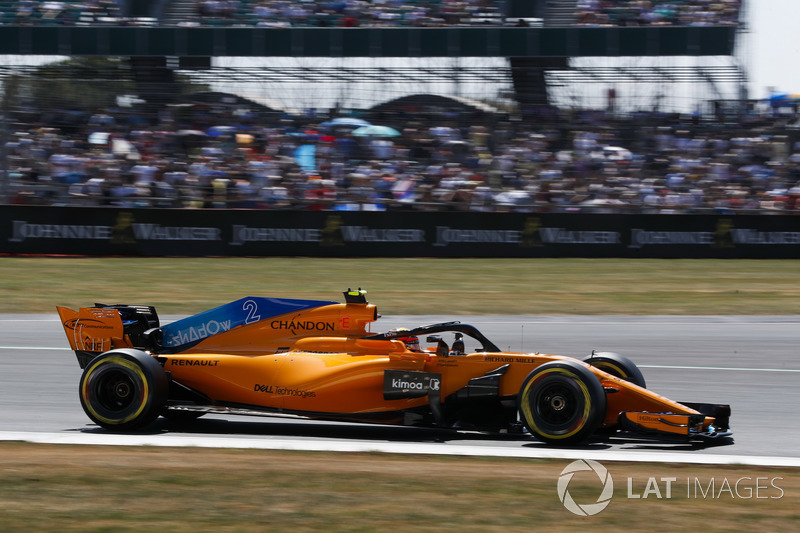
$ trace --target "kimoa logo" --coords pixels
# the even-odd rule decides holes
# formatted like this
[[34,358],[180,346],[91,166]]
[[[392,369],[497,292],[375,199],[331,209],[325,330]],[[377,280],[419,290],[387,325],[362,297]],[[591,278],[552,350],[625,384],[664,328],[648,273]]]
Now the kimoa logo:
[[[557,490],[559,498],[565,508],[574,514],[581,516],[592,516],[598,514],[608,506],[613,495],[613,480],[610,474],[604,466],[594,460],[577,460],[567,465],[561,473],[557,485]],[[595,503],[583,504],[577,504],[569,493],[568,486],[575,473],[582,471],[592,471],[596,474],[603,485],[602,492]]]
[[424,387],[423,383],[418,381],[407,381],[399,379],[392,379],[392,388],[409,389],[415,389],[422,390]]

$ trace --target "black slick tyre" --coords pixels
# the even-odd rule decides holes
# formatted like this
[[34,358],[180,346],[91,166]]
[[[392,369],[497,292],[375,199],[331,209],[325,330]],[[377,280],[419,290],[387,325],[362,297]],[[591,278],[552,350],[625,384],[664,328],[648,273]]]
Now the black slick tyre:
[[615,376],[635,384],[641,387],[646,388],[645,378],[637,366],[628,358],[619,354],[611,352],[598,352],[583,359],[584,362]]
[[79,395],[82,407],[91,420],[105,428],[118,431],[128,431],[137,429],[150,423],[157,418],[165,406],[168,394],[168,379],[165,372],[156,359],[139,350],[129,349],[120,349],[101,354],[95,358],[86,366],[80,380]]
[[576,362],[570,361],[554,361],[541,365],[529,374],[522,384],[518,397],[519,412],[521,420],[533,436],[544,442],[557,445],[570,445],[583,442],[595,432],[603,421],[606,411],[606,400],[605,393],[599,381],[589,369]]

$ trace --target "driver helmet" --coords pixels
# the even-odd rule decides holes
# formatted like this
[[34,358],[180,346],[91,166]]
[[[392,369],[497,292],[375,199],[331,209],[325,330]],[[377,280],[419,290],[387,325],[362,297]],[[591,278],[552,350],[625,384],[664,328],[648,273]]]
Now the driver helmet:
[[[412,335],[410,336],[398,337],[398,340],[402,341],[410,351],[421,351],[419,340],[417,336]],[[398,332],[409,331],[407,328],[398,328],[396,331]]]

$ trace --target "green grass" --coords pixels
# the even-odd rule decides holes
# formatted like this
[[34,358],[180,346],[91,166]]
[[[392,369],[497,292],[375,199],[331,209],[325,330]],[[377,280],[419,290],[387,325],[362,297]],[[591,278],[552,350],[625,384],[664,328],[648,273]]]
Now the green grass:
[[800,260],[503,259],[437,259],[419,258],[391,259],[247,258],[100,258],[0,257],[0,312],[51,313],[57,304],[75,308],[99,301],[110,303],[139,303],[155,305],[161,314],[192,314],[247,295],[341,300],[341,292],[348,287],[368,289],[368,298],[385,314],[568,314],[585,315],[642,314],[800,314]]
[[[800,470],[735,466],[647,465],[604,462],[614,481],[614,495],[608,508],[593,517],[579,517],[568,512],[558,500],[557,481],[568,460],[549,460],[416,456],[411,460],[400,455],[180,448],[88,447],[0,443],[0,510],[4,531],[351,531],[508,532],[598,530],[660,531],[667,516],[670,528],[677,531],[707,530],[712,531],[750,531],[755,524],[763,531],[793,531],[800,516],[795,504],[800,484]],[[568,487],[576,503],[595,503],[600,491],[595,474],[578,473]],[[718,488],[726,478],[732,488],[740,478],[739,495],[718,492],[705,498],[687,495],[688,480],[701,479],[704,487],[713,476]],[[627,499],[627,477],[631,477],[635,494],[642,495],[650,478],[676,477],[669,500],[661,483],[662,497]],[[763,487],[758,498],[746,496],[757,483]]]

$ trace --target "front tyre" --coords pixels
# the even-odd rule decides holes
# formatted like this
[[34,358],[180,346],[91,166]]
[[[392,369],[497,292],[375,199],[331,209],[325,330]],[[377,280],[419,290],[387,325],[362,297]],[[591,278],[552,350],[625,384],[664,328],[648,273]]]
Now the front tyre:
[[606,411],[606,400],[605,393],[599,381],[590,370],[575,361],[553,361],[542,365],[528,375],[521,387],[518,397],[520,418],[529,431],[538,439],[550,444],[569,445],[584,441],[596,431],[604,419]]
[[168,380],[165,372],[156,359],[139,350],[121,349],[102,354],[93,359],[85,368],[80,381],[79,394],[82,407],[92,421],[105,428],[120,431],[129,431],[145,426],[157,418],[165,406],[168,394]]
[[637,366],[628,358],[619,354],[611,352],[598,352],[583,359],[584,362],[615,376],[635,384],[646,389],[646,384],[644,376]]

